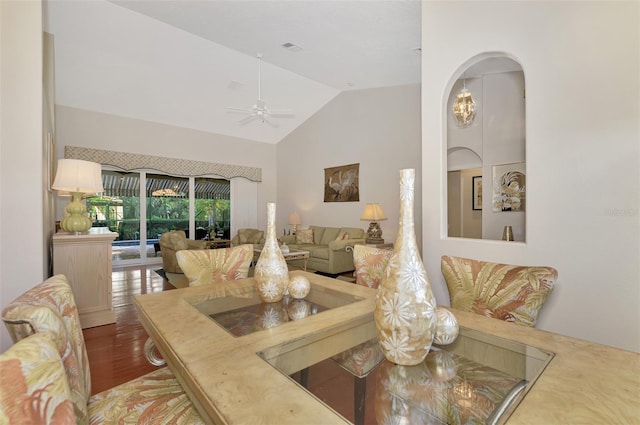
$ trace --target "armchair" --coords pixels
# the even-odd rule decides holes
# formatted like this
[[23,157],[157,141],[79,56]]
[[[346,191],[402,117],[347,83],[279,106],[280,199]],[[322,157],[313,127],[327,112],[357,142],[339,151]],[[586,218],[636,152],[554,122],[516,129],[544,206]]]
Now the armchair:
[[[51,423],[149,423],[158,424],[179,423],[202,424],[202,419],[172,372],[165,367],[138,378],[91,396],[91,385],[90,368],[77,308],[70,285],[64,275],[56,275],[29,290],[10,303],[2,312],[2,318],[11,337],[16,344],[36,341],[31,336],[35,334],[49,339],[61,360],[69,391],[68,401],[60,412],[61,417],[54,417]],[[16,423],[50,423],[46,420],[35,417],[33,422],[17,420]],[[11,394],[4,391],[10,383],[6,381],[3,372],[2,394]],[[58,396],[63,396],[65,392],[56,390]],[[23,406],[31,404],[23,400]],[[74,418],[65,422],[64,418]]]
[[183,250],[204,249],[208,246],[206,241],[195,241],[187,238],[185,232],[181,230],[176,231],[170,231],[162,234],[160,240],[160,245],[162,256],[163,268],[165,272],[176,273],[183,273],[178,264],[176,257],[176,251]]
[[232,247],[245,244],[261,245],[265,244],[264,231],[258,229],[248,228],[239,229],[237,235],[231,240],[230,245]]

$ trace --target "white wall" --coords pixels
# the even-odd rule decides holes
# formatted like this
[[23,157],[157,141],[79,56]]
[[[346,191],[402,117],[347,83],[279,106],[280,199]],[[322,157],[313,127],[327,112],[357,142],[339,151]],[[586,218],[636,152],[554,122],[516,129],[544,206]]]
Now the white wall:
[[[43,170],[45,159],[43,144],[42,36],[42,7],[40,1],[0,1],[0,95],[2,100],[0,104],[0,309],[4,307],[21,293],[42,281],[46,274],[46,258],[43,241],[43,190],[45,192]],[[2,352],[12,344],[5,327],[1,325],[0,344]]]
[[[64,157],[64,146],[68,145],[140,154],[252,167],[262,168],[262,182],[257,183],[257,223],[260,228],[266,228],[266,204],[275,198],[275,183],[276,145],[251,141],[189,129],[57,105],[56,110],[57,132],[57,152],[58,158]],[[237,211],[243,224],[248,219],[245,211]],[[62,218],[63,210],[57,212],[58,218]],[[237,200],[241,206],[247,204],[242,200]],[[235,214],[232,210],[232,221]]]
[[[448,303],[448,295],[440,270],[440,255],[447,254],[517,264],[554,266],[560,271],[557,286],[542,311],[539,328],[640,352],[640,259],[639,92],[639,2],[423,2],[423,91],[422,96],[423,148],[423,213],[425,262],[439,303]],[[526,78],[527,243],[514,243],[446,238],[444,194],[446,180],[444,135],[447,129],[444,105],[457,71],[466,68],[467,62],[482,52],[506,52],[521,64]],[[459,25],[461,16],[469,16],[464,25]]]
[[[287,219],[291,212],[298,211],[302,219],[301,229],[313,225],[361,227],[366,231],[370,223],[359,219],[366,203],[380,203],[389,220],[380,222],[385,242],[394,242],[397,235],[399,219],[399,170],[405,168],[416,168],[416,194],[414,211],[415,217],[421,217],[420,136],[420,85],[403,86],[343,92],[277,145],[277,227],[280,235],[284,228],[288,228]],[[324,168],[359,163],[360,202],[324,202]],[[420,245],[422,228],[419,219],[415,225],[417,237]]]

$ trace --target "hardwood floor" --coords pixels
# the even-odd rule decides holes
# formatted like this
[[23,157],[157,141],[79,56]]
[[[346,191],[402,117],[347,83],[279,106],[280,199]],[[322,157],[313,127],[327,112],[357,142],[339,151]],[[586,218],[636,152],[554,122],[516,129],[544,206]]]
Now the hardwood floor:
[[153,270],[161,268],[160,264],[151,266],[138,266],[116,269],[112,272],[113,298],[113,304],[117,323],[83,330],[90,365],[92,381],[92,394],[97,393],[135,378],[157,369],[148,362],[144,355],[144,344],[147,339],[147,334],[138,320],[137,314],[131,302],[134,295],[175,289]]

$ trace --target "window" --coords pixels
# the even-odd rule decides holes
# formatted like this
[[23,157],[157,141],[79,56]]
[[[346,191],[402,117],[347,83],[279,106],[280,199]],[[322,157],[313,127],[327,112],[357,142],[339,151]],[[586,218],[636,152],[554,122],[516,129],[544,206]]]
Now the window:
[[[184,230],[188,236],[192,229],[195,233],[195,240],[216,237],[229,238],[230,226],[230,180],[203,177],[193,178],[178,177],[152,173],[103,170],[102,175],[103,179],[104,193],[100,196],[87,198],[87,207],[95,227],[106,227],[119,234],[113,244],[113,261],[116,265],[137,263],[156,262],[158,251],[158,241],[162,233],[171,230]],[[193,203],[189,196],[193,185]],[[147,217],[144,221],[139,220],[141,216]]]

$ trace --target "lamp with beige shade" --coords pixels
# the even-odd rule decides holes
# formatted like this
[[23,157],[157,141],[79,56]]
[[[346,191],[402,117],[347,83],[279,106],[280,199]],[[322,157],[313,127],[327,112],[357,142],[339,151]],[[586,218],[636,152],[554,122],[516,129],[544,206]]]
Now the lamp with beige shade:
[[387,218],[382,209],[379,203],[367,203],[364,211],[360,219],[364,221],[371,221],[367,233],[366,244],[383,244],[384,240],[382,237],[382,231],[378,223],[378,221],[386,220]]
[[66,192],[71,194],[72,200],[65,208],[66,214],[64,218],[61,222],[61,228],[67,232],[77,234],[82,234],[87,232],[92,226],[92,220],[86,215],[87,210],[85,205],[82,201],[82,197],[88,195],[94,195],[104,191],[102,181],[102,172],[101,165],[97,163],[82,160],[72,159],[59,159],[56,174],[52,188],[60,192]]

